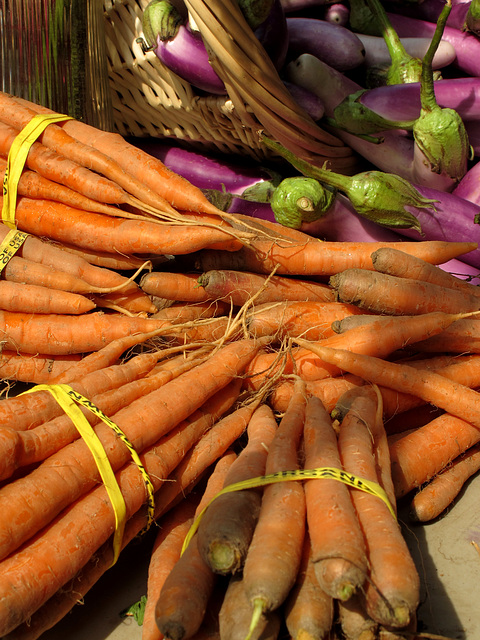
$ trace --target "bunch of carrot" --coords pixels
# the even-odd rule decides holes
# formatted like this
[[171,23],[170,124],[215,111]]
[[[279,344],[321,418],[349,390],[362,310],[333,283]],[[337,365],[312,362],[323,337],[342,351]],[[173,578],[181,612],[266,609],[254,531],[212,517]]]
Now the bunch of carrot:
[[[396,500],[412,496],[412,514],[418,521],[438,516],[459,492],[436,489],[454,480],[457,490],[479,466],[480,295],[476,287],[437,266],[478,248],[474,242],[327,243],[279,225],[217,210],[196,188],[115,134],[98,131],[72,119],[49,125],[30,149],[18,185],[14,230],[25,233],[12,257],[5,261],[0,281],[1,375],[8,387],[16,381],[27,383],[27,393],[0,399],[0,636],[33,640],[62,619],[104,574],[129,542],[156,524],[160,527],[152,551],[143,629],[144,640],[203,638],[276,638],[286,630],[292,638],[394,638],[415,631],[420,582],[396,519]],[[7,178],[12,141],[42,107],[0,93],[0,125]],[[53,391],[67,388],[105,455],[102,464],[75,418],[58,403]],[[12,242],[12,229],[3,221],[0,238]],[[113,501],[106,471],[118,493]]]

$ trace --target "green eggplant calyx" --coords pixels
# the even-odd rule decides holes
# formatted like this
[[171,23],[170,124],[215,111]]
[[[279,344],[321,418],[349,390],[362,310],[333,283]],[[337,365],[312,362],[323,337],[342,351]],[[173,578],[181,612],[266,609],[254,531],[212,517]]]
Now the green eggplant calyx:
[[336,196],[336,191],[323,185],[317,180],[301,176],[294,176],[283,180],[275,190],[272,197],[271,206],[277,222],[287,227],[299,229],[304,222],[312,222],[324,216],[332,206]]
[[164,41],[172,39],[176,36],[180,25],[184,22],[183,18],[177,8],[168,0],[151,0],[144,10],[142,17],[142,25],[144,37],[147,43],[150,48],[156,48],[158,40]]
[[353,206],[360,215],[383,226],[401,228],[413,228],[421,233],[421,227],[417,219],[407,208],[428,209],[434,209],[435,200],[422,196],[414,186],[406,180],[396,175],[373,170],[360,173],[353,177],[351,185],[347,195]]
[[422,74],[422,61],[418,58],[413,57],[407,54],[400,59],[393,61],[386,74],[386,85],[404,84],[420,82]]
[[378,114],[374,111],[362,104],[361,98],[367,92],[364,88],[347,96],[334,110],[334,120],[340,128],[351,133],[363,135],[376,133],[393,129],[400,129],[411,130],[415,120],[405,121],[395,121],[387,119]]

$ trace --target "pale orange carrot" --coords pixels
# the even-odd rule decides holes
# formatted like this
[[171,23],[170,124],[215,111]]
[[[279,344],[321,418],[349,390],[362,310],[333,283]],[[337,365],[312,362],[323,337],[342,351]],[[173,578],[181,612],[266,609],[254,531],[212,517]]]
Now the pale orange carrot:
[[439,334],[439,336],[433,336],[419,342],[416,346],[417,349],[425,352],[436,353],[447,352],[460,354],[465,353],[480,353],[480,318],[474,316],[458,320]]
[[5,280],[0,280],[0,309],[10,312],[45,314],[56,314],[63,315],[67,314],[76,315],[86,314],[96,308],[96,304],[90,299],[80,294],[58,289],[53,289],[40,285],[19,283]]
[[61,357],[56,357],[39,354],[22,354],[15,351],[2,350],[0,354],[0,379],[21,382],[39,384],[48,383],[55,377],[71,368],[76,362],[71,356]]
[[368,616],[358,594],[354,594],[348,601],[338,603],[338,617],[341,630],[346,640],[377,640],[378,623]]
[[198,273],[180,273],[153,271],[144,275],[140,282],[141,288],[148,294],[169,300],[174,300],[184,302],[202,302],[212,299],[197,282],[198,278]]
[[425,281],[399,277],[366,269],[353,268],[339,272],[329,279],[329,284],[335,291],[337,300],[342,302],[356,305],[372,313],[394,315],[402,315],[423,314],[435,311],[442,311],[446,313],[457,313],[475,311],[480,308],[480,301],[478,295]]
[[135,270],[141,267],[148,259],[154,265],[164,263],[167,259],[163,256],[150,254],[143,257],[131,255],[127,256],[118,252],[94,251],[87,248],[82,248],[66,243],[57,243],[56,246],[66,252],[82,258],[90,264],[98,267],[121,271]]

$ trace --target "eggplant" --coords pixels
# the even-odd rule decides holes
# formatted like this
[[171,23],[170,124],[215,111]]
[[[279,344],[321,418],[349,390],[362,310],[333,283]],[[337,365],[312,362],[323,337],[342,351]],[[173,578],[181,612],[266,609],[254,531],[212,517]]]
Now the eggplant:
[[[379,36],[366,35],[357,33],[357,37],[363,44],[365,51],[365,59],[364,63],[366,67],[385,66],[391,63],[390,53],[383,37]],[[427,51],[431,41],[431,38],[421,37],[404,37],[400,39],[408,54],[413,57],[421,59]],[[440,69],[449,65],[456,59],[455,47],[444,39],[440,44],[433,60],[433,69]]]
[[349,8],[345,4],[339,3],[335,3],[327,7],[324,14],[324,19],[328,22],[339,25],[344,27],[348,27],[349,22],[350,12]]
[[289,45],[288,56],[290,60],[302,54],[307,53],[315,56],[339,71],[347,71],[358,67],[365,61],[365,53],[363,44],[356,34],[345,27],[315,18],[287,17],[286,21],[289,35]]

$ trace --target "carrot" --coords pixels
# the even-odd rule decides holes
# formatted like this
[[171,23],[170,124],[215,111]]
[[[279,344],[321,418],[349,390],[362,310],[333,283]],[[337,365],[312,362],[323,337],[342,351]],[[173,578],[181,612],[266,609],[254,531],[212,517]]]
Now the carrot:
[[330,288],[325,284],[287,278],[280,276],[270,275],[266,277],[255,273],[222,269],[224,270],[213,270],[205,272],[198,277],[198,283],[211,299],[223,299],[236,306],[241,306],[255,294],[259,292],[255,300],[256,304],[289,300],[299,300],[323,302],[333,301],[334,295]]
[[[226,493],[219,496],[208,508],[200,521],[197,536],[199,550],[204,560],[214,572],[222,574],[235,573],[242,569],[258,516],[263,492],[254,488]],[[247,426],[247,442],[226,477],[224,486],[263,475],[265,471],[265,463],[268,449],[276,431],[277,425],[273,412],[267,404],[261,404],[254,412]]]
[[347,601],[340,601],[338,604],[338,617],[341,630],[346,640],[377,640],[378,623],[368,616],[357,593],[355,594]]
[[[115,520],[113,510],[103,485],[99,485],[65,511],[40,536],[35,537],[15,553],[4,559],[0,566],[0,575],[2,602],[9,606],[0,608],[0,628],[3,635],[25,620],[81,569],[100,546],[110,537],[115,527]],[[169,473],[182,459],[184,447],[189,448],[197,436],[196,431],[189,421],[174,428],[174,432],[162,438],[142,454],[141,461],[146,472],[149,476],[155,493],[164,482]],[[127,520],[146,503],[146,491],[136,465],[129,462],[117,474],[117,481],[125,500]],[[33,576],[32,567],[42,567],[46,561],[48,569]],[[56,549],[55,559],[51,559],[52,547]],[[21,583],[30,585],[26,590],[21,587]],[[69,562],[65,564],[64,557],[69,557]]]
[[[103,176],[128,194],[127,201],[134,205],[138,203],[144,203],[159,211],[174,212],[173,207],[169,206],[166,200],[147,187],[142,181],[135,178],[122,169],[119,164],[109,156],[98,151],[88,143],[81,143],[56,124],[50,123],[41,135],[37,144],[43,145],[65,159],[78,165],[77,172],[83,167]],[[24,128],[36,114],[35,110],[15,102],[6,94],[0,91],[0,121],[10,128],[20,130]]]
[[467,421],[446,413],[435,418],[425,425],[399,438],[390,444],[390,453],[392,464],[392,476],[397,498],[401,498],[409,492],[427,482],[445,468],[456,458],[480,441],[480,428]]
[[[388,243],[354,242],[320,242],[316,240],[310,240],[303,243],[282,243],[259,239],[250,241],[249,246],[241,249],[235,255],[236,265],[230,268],[268,274],[277,267],[277,274],[305,276],[330,276],[349,268],[355,267],[374,270],[371,258],[372,252],[383,246],[391,246],[420,257],[429,262],[436,264],[441,264],[477,248],[477,243],[463,243],[435,241]],[[197,263],[200,257],[196,257]]]
[[[69,187],[54,181],[35,171],[24,168],[17,185],[17,191],[19,195],[47,200],[54,200],[81,209],[88,211],[121,217],[127,217],[136,218],[143,216],[139,213],[131,213],[120,208],[99,202]],[[5,158],[0,157],[0,179],[3,183],[7,162]],[[68,177],[67,181],[72,181]]]
[[200,627],[205,617],[207,606],[217,580],[217,576],[205,562],[198,549],[197,540],[197,535],[194,535],[188,546],[178,560],[166,578],[158,596],[155,608],[155,622],[163,637],[170,640],[181,640],[193,637]]
[[345,303],[354,304],[373,313],[395,315],[404,315],[423,314],[435,311],[441,311],[447,313],[456,313],[474,311],[480,309],[480,301],[478,297],[466,292],[419,280],[415,280],[372,271],[367,269],[354,268],[345,270],[336,274],[330,278],[329,283],[336,293],[337,300]]
[[[250,340],[240,340],[224,346],[207,360],[152,392],[136,400],[110,417],[126,435],[138,453],[164,435],[205,403],[207,399],[241,373],[246,364],[261,344]],[[0,492],[0,504],[5,500],[15,512],[14,502],[22,495],[30,496],[42,491],[43,508],[31,503],[28,516],[24,513],[20,523],[18,517],[5,518],[0,527],[0,556],[3,557],[49,522],[62,510],[100,481],[100,475],[91,453],[83,440],[77,440],[51,456],[24,478],[5,486]],[[100,423],[95,430],[107,453],[112,469],[116,470],[129,460],[129,452],[109,426]],[[59,483],[56,468],[58,464],[71,468],[71,474]],[[193,395],[184,390],[193,388],[197,391]]]
[[379,249],[372,254],[372,260],[375,270],[394,276],[427,282],[441,286],[465,292],[469,294],[478,296],[480,293],[479,287],[457,277],[447,271],[429,263],[417,257],[405,253],[397,249],[387,247]]
[[413,521],[427,522],[433,520],[442,514],[453,502],[460,493],[468,479],[480,470],[480,446],[476,445],[457,458],[447,467],[435,477],[412,498],[410,509],[410,516]]
[[[219,613],[219,628],[221,640],[244,640],[249,632],[249,627],[253,611],[253,607],[246,594],[241,572],[232,576],[228,583]],[[278,610],[263,612],[251,636],[251,640],[277,640],[281,627],[281,616]]]
[[297,580],[290,592],[285,603],[285,624],[292,640],[314,640],[320,638],[327,638],[333,623],[334,615],[333,599],[320,587],[316,577],[315,568],[308,532],[305,537],[302,559]]
[[[309,480],[305,482],[305,494],[307,510],[307,520],[312,550],[312,560],[318,582],[322,589],[333,598],[347,600],[354,592],[362,587],[367,575],[367,556],[363,536],[347,486],[334,479],[325,478],[321,480]],[[307,400],[304,433],[305,459],[305,468],[310,469],[326,467],[342,468],[336,437],[329,415],[319,399],[313,396]]]
[[448,327],[437,336],[432,336],[420,341],[415,345],[418,350],[431,353],[440,352],[448,352],[460,354],[465,353],[480,353],[480,325],[479,318],[473,316],[460,319]]
[[0,309],[11,312],[46,314],[74,314],[78,315],[85,314],[96,307],[95,303],[83,295],[32,284],[26,284],[9,281],[0,280]]
[[[76,120],[70,120],[58,124],[62,129],[81,142],[92,146],[102,152],[121,166],[127,172],[154,191],[160,194],[178,210],[193,211],[218,214],[218,209],[211,204],[200,189],[195,187],[185,179],[170,170],[159,160],[127,142],[123,137],[118,134],[102,131],[96,128]],[[14,99],[18,104],[27,106],[32,110],[38,113],[54,113],[42,106],[15,97]]]
[[[13,632],[28,635],[32,629],[39,634],[51,627],[65,616],[111,566],[113,558],[113,548],[110,539],[99,548],[98,552],[91,556],[83,567],[66,583],[65,587],[58,590],[38,609],[23,623],[17,626]],[[239,390],[239,383],[235,381],[227,386],[210,399],[202,411],[198,411],[189,422],[189,426],[183,425],[191,432],[188,437],[194,440],[214,423],[216,419],[228,410],[237,399]],[[134,514],[126,523],[122,545],[122,549],[145,528],[147,521],[145,513],[141,511]],[[177,442],[173,438],[172,447],[177,446]],[[98,534],[98,521],[94,532]],[[132,486],[139,486],[138,480]],[[158,517],[157,507],[154,515]]]
[[47,200],[32,199],[21,196],[17,200],[16,222],[19,229],[55,240],[91,249],[129,254],[150,253],[173,255],[186,253],[210,246],[225,249],[230,251],[238,249],[241,244],[237,238],[241,237],[239,232],[228,233],[218,226],[186,223],[182,225],[162,224],[152,221],[122,219],[79,210],[61,203]]
[[[80,320],[76,315],[28,313],[0,311],[0,333],[5,348],[34,354],[40,352],[50,355],[57,355],[73,353],[84,353],[98,350],[108,342],[126,335],[132,335],[137,333],[160,332],[171,335],[175,331],[170,323],[160,320],[138,317],[130,317],[117,313],[108,313],[96,312],[85,314]],[[46,342],[45,335],[50,336]]]
[[[355,353],[385,358],[393,353],[409,344],[414,344],[428,336],[439,334],[444,331],[447,327],[462,317],[462,314],[448,314],[440,312],[432,312],[427,314],[404,316],[380,316],[374,321],[366,323],[347,332],[329,337],[321,341],[307,343],[311,345],[322,346],[351,351]],[[341,368],[322,358],[300,338],[291,338],[301,346],[307,347],[292,353],[298,373],[303,378],[307,381],[320,379],[329,375],[339,375]],[[377,339],[381,332],[382,340]]]
[[[276,609],[284,602],[296,579],[301,560],[305,531],[305,498],[303,486],[295,480],[265,485],[259,517],[245,561],[243,574],[247,596],[253,607],[253,613],[250,631],[255,629],[257,619],[264,612]],[[286,412],[281,420],[267,456],[266,474],[298,469],[298,449],[303,430],[306,398],[304,385],[301,380],[297,380],[295,391]]]
[[280,339],[289,336],[300,336],[310,340],[320,340],[330,336],[334,333],[331,327],[332,322],[338,320],[346,315],[360,313],[357,308],[351,305],[334,302],[286,301],[272,304],[268,303],[255,305],[248,318],[248,327],[251,334],[256,336],[267,335],[276,335]]
[[38,384],[49,383],[54,377],[70,369],[75,363],[71,356],[61,357],[55,357],[38,354],[34,355],[28,354],[22,354],[15,351],[2,350],[0,354],[0,379],[14,381]]
[[[173,364],[160,370],[154,375],[143,377],[159,356],[153,353],[136,356],[123,365],[117,365],[101,372],[109,381],[103,384],[104,392],[95,391],[88,395],[88,399],[106,415],[112,415],[143,395],[157,389],[185,371],[197,365],[197,361],[184,360]],[[0,480],[10,477],[16,469],[41,462],[80,436],[75,426],[67,415],[60,415],[52,420],[26,431],[4,428],[0,430],[1,446]],[[98,424],[99,418],[86,409],[81,409],[92,426]],[[97,374],[96,379],[101,383],[101,377]]]
[[356,354],[343,349],[333,349],[316,344],[311,344],[296,337],[297,342],[301,343],[328,362],[333,363],[345,370],[356,375],[362,376],[365,380],[417,396],[463,419],[468,420],[475,426],[480,428],[480,396],[478,392],[447,378],[435,372],[426,370],[418,370],[408,365],[389,362],[375,357]]
[[171,300],[190,302],[202,302],[213,299],[197,284],[198,274],[194,273],[177,273],[153,271],[144,275],[140,281],[141,288],[148,294]]
[[[406,626],[416,611],[419,601],[419,579],[417,571],[399,526],[385,502],[378,497],[359,489],[352,489],[351,494],[365,538],[368,552],[369,576],[365,583],[363,592],[367,614],[379,623],[397,628]],[[379,483],[369,427],[375,424],[377,417],[377,406],[372,396],[361,394],[351,402],[350,409],[341,422],[338,440],[340,454],[344,469],[360,478]]]
[[152,317],[174,323],[174,324],[183,323],[200,319],[204,319],[224,315],[229,312],[229,307],[224,303],[220,301],[204,301],[206,302],[188,303],[176,303],[158,310]]
[[[208,480],[203,494],[193,502],[185,499],[160,521],[160,529],[155,539],[149,563],[147,585],[147,598],[142,627],[142,640],[161,640],[162,635],[156,621],[156,611],[159,606],[165,607],[165,595],[172,598],[173,614],[169,613],[169,624],[185,624],[188,628],[194,619],[202,622],[206,611],[201,614],[199,603],[200,599],[205,610],[205,601],[209,596],[195,580],[189,582],[190,568],[188,564],[188,557],[182,559],[180,567],[176,567],[180,561],[183,542],[195,515],[204,508],[220,489],[226,473],[236,458],[235,452],[227,451],[216,464]],[[179,580],[179,572],[185,571],[187,580],[182,586],[182,598],[177,598],[178,594],[171,590],[172,580]],[[168,579],[170,586],[170,592],[161,590]],[[169,575],[175,570],[175,575]],[[190,601],[190,592],[193,597]]]
[[[52,267],[84,280],[97,287],[114,287],[124,284],[123,291],[138,291],[138,284],[131,282],[128,278],[109,269],[93,266],[81,257],[67,254],[59,248],[42,240],[34,234],[29,234],[16,255],[35,262]],[[0,224],[0,241],[4,240],[9,230],[5,224]]]
[[68,254],[72,254],[82,258],[90,264],[98,267],[121,271],[135,270],[141,267],[147,259],[154,265],[160,264],[168,260],[162,256],[149,254],[144,257],[131,255],[124,255],[117,252],[97,251],[90,250],[86,248],[81,248],[65,243],[55,245],[64,251]]

